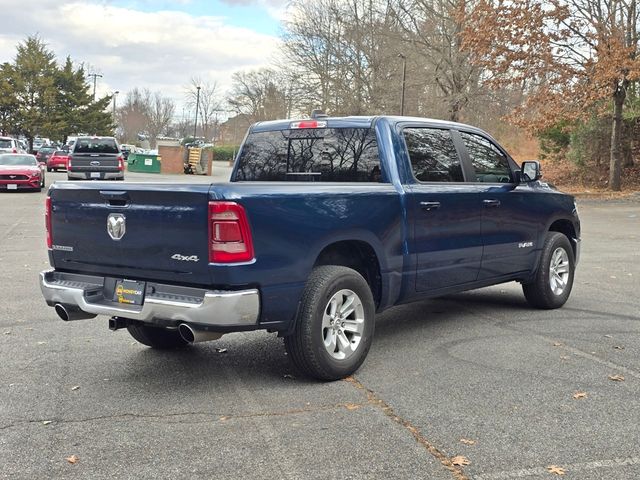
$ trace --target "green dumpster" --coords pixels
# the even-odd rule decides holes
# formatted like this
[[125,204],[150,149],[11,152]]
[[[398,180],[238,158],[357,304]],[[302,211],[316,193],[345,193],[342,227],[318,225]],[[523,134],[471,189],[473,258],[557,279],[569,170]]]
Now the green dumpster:
[[130,153],[127,160],[127,167],[128,171],[132,172],[155,173],[161,173],[161,157],[157,155],[140,153]]

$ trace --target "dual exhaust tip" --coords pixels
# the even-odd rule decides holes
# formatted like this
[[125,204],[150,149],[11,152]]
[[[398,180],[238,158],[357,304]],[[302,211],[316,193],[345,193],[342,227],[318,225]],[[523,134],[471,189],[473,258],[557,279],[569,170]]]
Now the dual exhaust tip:
[[[224,333],[221,332],[214,332],[196,329],[185,323],[178,325],[178,331],[181,337],[188,343],[196,343],[220,339]],[[95,318],[98,315],[85,312],[74,306],[59,303],[54,306],[57,315],[64,321],[70,321]],[[112,326],[110,319],[110,329],[115,330],[123,327],[127,325],[117,325],[115,322]]]

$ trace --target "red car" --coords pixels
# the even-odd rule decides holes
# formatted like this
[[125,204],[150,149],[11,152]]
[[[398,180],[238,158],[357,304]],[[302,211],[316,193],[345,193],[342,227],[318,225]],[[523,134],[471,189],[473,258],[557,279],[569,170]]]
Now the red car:
[[67,170],[68,166],[69,156],[68,152],[61,150],[57,150],[47,158],[46,164],[47,166],[47,171],[57,170],[62,169]]
[[44,170],[34,156],[29,154],[0,154],[0,190],[7,190],[32,189],[39,191],[45,187],[45,177]]

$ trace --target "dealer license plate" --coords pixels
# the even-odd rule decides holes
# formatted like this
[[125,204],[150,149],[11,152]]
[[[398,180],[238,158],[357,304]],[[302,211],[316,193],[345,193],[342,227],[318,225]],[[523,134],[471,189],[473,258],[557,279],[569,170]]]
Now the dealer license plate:
[[124,304],[137,305],[142,305],[144,300],[144,295],[146,286],[146,282],[141,282],[124,279],[117,281],[114,296],[114,301]]
[[101,176],[100,172],[91,172],[90,177],[93,178],[98,178],[98,180]]
[[8,184],[7,187],[8,190],[17,190],[17,184]]

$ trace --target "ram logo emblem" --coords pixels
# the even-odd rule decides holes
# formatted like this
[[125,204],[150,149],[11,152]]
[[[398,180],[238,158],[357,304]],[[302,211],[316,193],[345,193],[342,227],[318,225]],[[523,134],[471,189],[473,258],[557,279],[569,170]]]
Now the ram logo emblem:
[[108,215],[107,222],[107,231],[109,235],[113,240],[117,241],[122,239],[125,234],[126,230],[126,220],[124,215],[120,214],[112,214],[114,213]]

